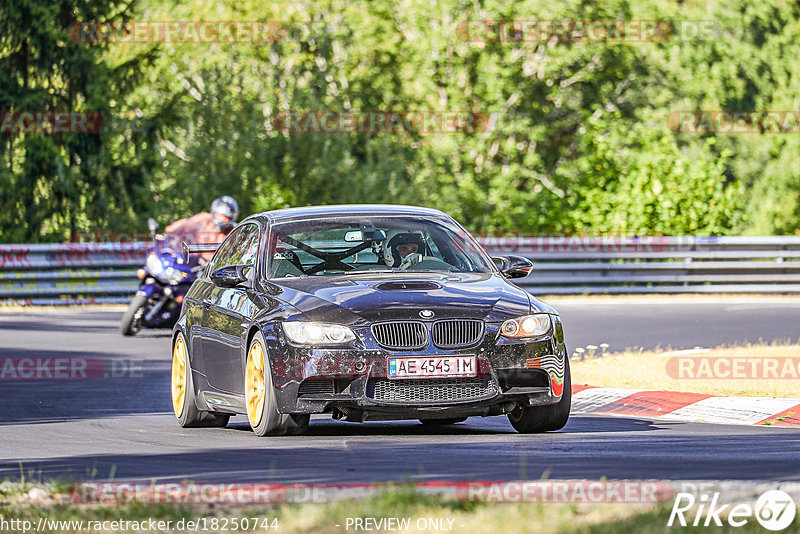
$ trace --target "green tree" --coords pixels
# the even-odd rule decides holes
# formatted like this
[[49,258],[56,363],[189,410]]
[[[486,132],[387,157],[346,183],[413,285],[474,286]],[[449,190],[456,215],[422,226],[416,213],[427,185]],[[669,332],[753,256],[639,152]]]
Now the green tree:
[[[76,109],[137,112],[141,129],[90,136],[3,136],[0,168],[3,240],[64,239],[71,231],[94,227],[131,231],[151,213],[164,222],[207,208],[214,197],[227,193],[239,198],[243,213],[296,205],[365,202],[412,203],[442,208],[476,231],[616,233],[791,233],[800,230],[800,137],[780,134],[685,134],[668,129],[670,113],[682,110],[798,110],[796,64],[800,55],[800,6],[793,2],[745,2],[676,3],[669,0],[573,0],[545,5],[536,0],[399,0],[296,0],[223,2],[142,0],[133,8],[65,1],[45,4],[23,0],[3,18],[0,57],[11,77],[0,82],[0,109]],[[283,37],[268,43],[167,43],[157,46],[122,44],[79,46],[64,37],[71,21],[123,18],[146,20],[281,21]],[[476,134],[288,134],[275,128],[274,119],[286,110],[379,111],[440,110],[480,112],[493,115],[492,130]],[[658,42],[512,42],[464,39],[467,20],[566,20],[673,20],[676,26]],[[31,29],[39,19],[53,21]]]
[[[0,134],[0,225],[3,241],[33,241],[64,240],[77,231],[120,229],[135,212],[149,172],[147,157],[141,157],[153,143],[139,132],[122,141],[114,139],[115,133],[52,133],[30,132]],[[111,21],[130,17],[136,2],[111,2],[104,0],[57,0],[51,1],[19,0],[12,3],[4,2],[0,8],[0,107],[3,112],[95,112],[109,118],[137,79],[139,72],[155,54],[151,51],[121,65],[111,66],[103,57],[104,46],[81,43],[69,34],[70,26],[79,21]]]

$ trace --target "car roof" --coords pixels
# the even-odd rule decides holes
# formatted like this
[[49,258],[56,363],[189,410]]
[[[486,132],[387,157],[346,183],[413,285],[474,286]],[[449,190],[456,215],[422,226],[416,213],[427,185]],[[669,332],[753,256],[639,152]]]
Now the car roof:
[[355,205],[330,205],[287,208],[255,214],[247,218],[262,217],[274,222],[280,222],[312,218],[348,215],[365,216],[406,216],[429,217],[447,217],[442,211],[435,209],[415,206],[397,205],[367,204]]

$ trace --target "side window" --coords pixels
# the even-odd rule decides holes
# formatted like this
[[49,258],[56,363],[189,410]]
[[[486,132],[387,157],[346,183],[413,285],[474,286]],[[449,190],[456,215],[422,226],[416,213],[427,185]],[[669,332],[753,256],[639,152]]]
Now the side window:
[[236,229],[230,234],[227,237],[219,247],[206,268],[205,274],[209,275],[216,270],[229,264],[228,261],[234,248],[235,243],[241,233],[242,227]]
[[248,224],[242,227],[237,238],[232,252],[224,265],[254,265],[258,252],[259,239],[260,235],[258,224]]

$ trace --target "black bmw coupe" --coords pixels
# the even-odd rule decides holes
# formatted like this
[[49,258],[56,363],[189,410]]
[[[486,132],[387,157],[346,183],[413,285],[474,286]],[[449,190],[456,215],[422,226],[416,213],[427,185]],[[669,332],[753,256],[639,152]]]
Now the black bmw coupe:
[[[472,416],[507,415],[516,431],[528,433],[558,430],[567,423],[571,400],[570,373],[559,314],[508,280],[530,274],[532,262],[517,256],[490,258],[473,236],[449,216],[437,210],[403,206],[350,205],[295,208],[261,213],[247,218],[215,248],[216,252],[186,296],[180,319],[174,328],[171,386],[174,413],[183,427],[225,426],[232,414],[246,414],[253,431],[259,436],[303,432],[312,413],[326,413],[347,421],[418,419],[425,424],[454,424]],[[209,246],[187,246],[187,253],[207,251]]]

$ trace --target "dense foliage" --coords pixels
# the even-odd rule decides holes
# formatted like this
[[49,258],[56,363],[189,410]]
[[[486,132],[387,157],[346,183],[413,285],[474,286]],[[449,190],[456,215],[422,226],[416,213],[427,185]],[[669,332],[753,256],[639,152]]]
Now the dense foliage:
[[[137,3],[90,0],[20,0],[0,6],[0,111],[41,110],[88,110],[135,118],[134,123],[95,134],[0,134],[0,230],[3,242],[64,240],[77,231],[137,231],[150,214],[164,222],[206,209],[214,197],[229,193],[239,199],[243,214],[287,206],[326,203],[409,203],[443,208],[476,232],[671,234],[797,233],[800,229],[800,135],[787,133],[699,134],[676,132],[669,114],[682,110],[800,110],[800,4],[781,1],[678,2],[673,0],[544,2],[485,0],[318,0],[264,1],[141,0]],[[493,128],[489,132],[440,134],[342,133],[288,133],[276,128],[276,117],[289,110],[379,111],[448,110],[493,114]],[[190,21],[280,21],[280,38],[264,43],[83,43],[69,37],[73,22],[109,20]],[[508,42],[496,39],[472,40],[464,36],[465,20],[672,20],[675,32],[653,42]]]

